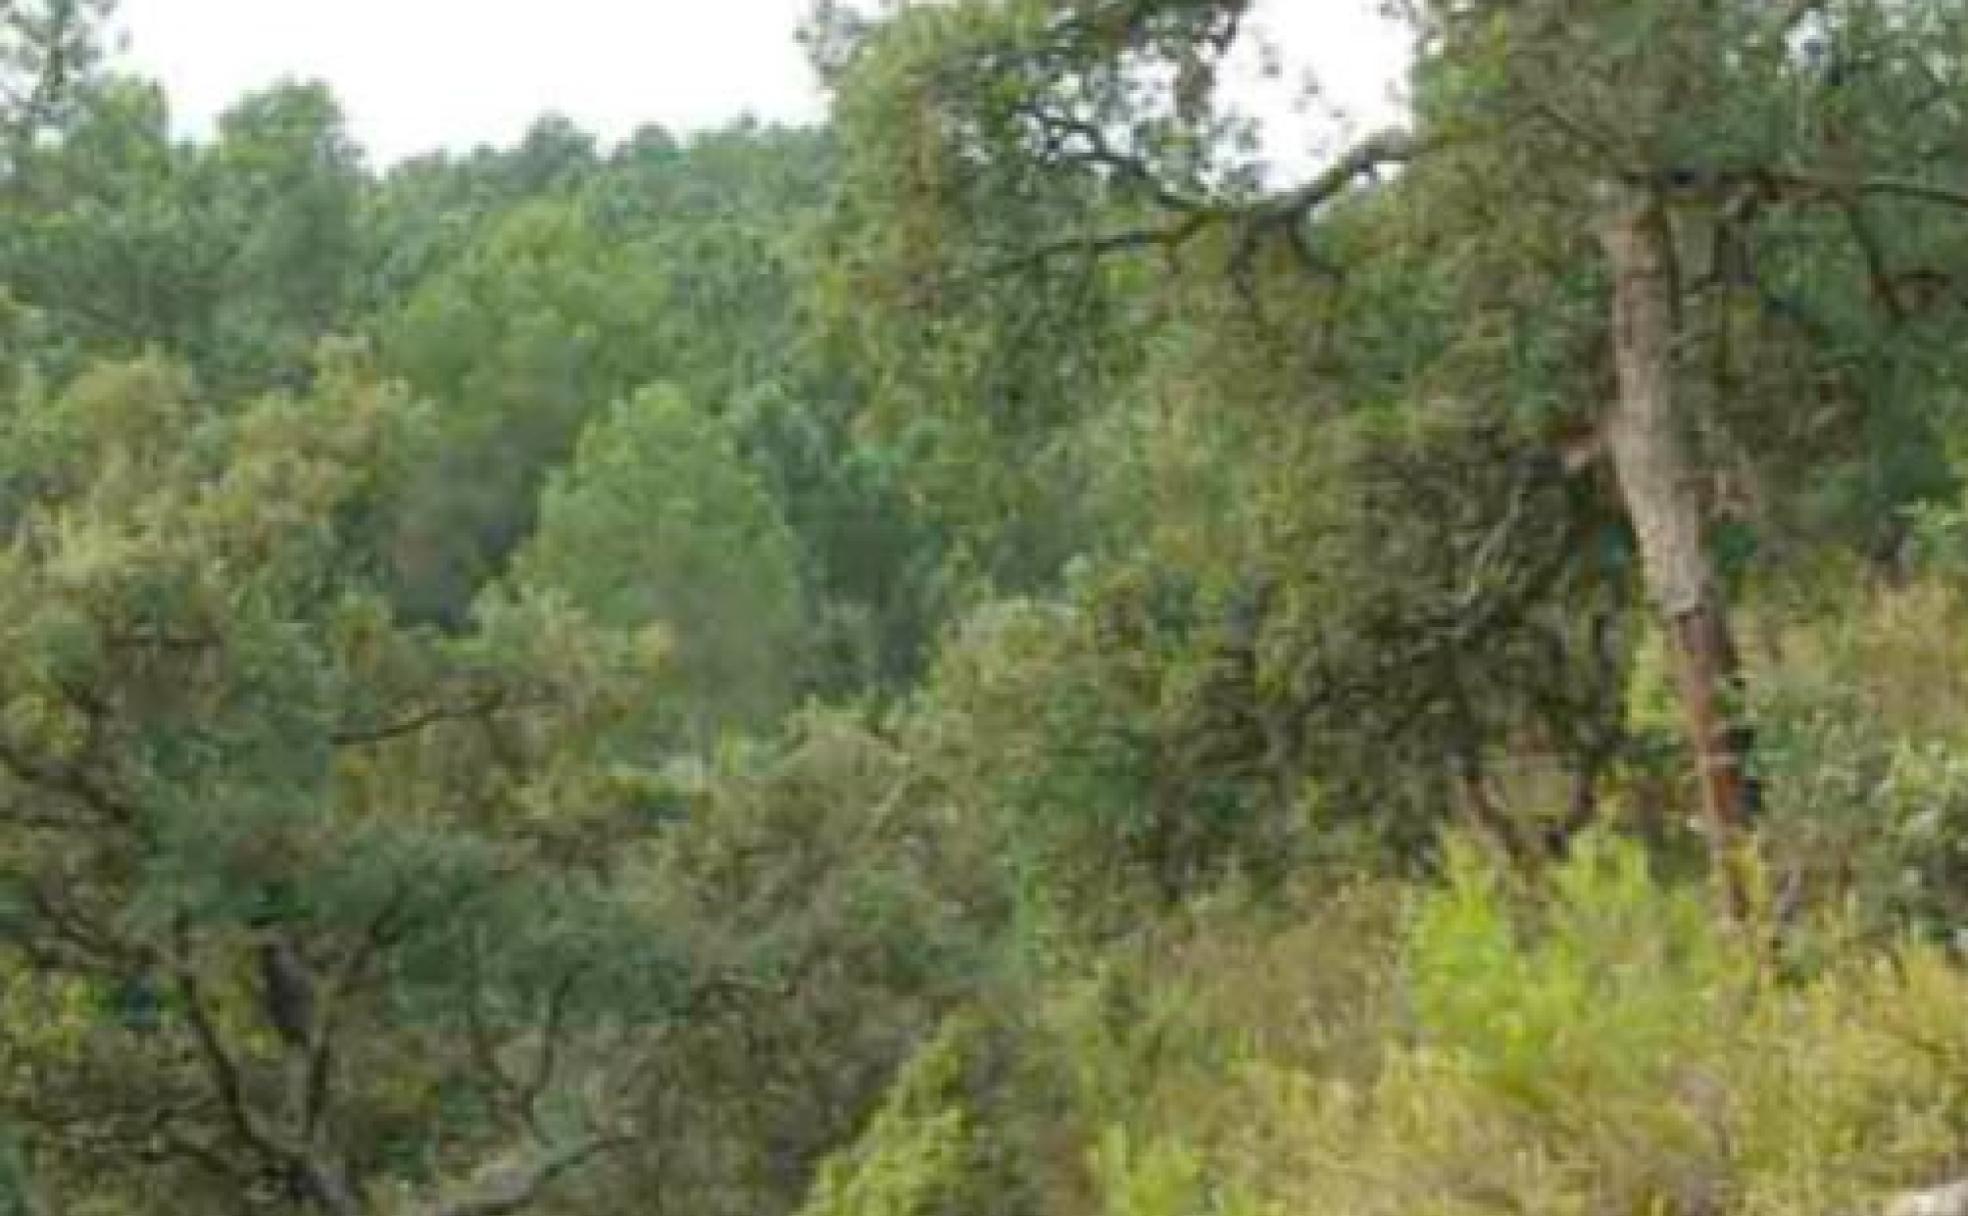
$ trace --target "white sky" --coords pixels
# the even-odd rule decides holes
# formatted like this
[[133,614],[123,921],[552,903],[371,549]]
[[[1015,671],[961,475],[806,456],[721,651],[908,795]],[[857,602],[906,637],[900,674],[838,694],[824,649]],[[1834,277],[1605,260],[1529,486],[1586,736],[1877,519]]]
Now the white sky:
[[[805,121],[820,118],[825,108],[793,33],[811,0],[401,0],[122,0],[130,66],[165,83],[182,131],[198,135],[240,94],[287,77],[326,80],[337,92],[362,143],[381,164],[433,148],[511,143],[540,113],[557,111],[611,141],[650,121],[682,134],[749,114],[768,120]],[[1275,85],[1251,92],[1282,160],[1306,158],[1335,133],[1332,121],[1296,115],[1296,79],[1309,67],[1359,126],[1389,115],[1388,91],[1405,58],[1404,38],[1373,15],[1372,0],[1259,0],[1258,26],[1279,44],[1293,88]]]

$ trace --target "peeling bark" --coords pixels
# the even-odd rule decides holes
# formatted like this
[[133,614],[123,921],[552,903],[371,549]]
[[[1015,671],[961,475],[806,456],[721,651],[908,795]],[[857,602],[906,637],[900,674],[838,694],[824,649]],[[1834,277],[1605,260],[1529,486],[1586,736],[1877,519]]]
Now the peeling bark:
[[1627,515],[1638,541],[1646,587],[1663,620],[1674,655],[1677,692],[1692,750],[1712,847],[1725,851],[1752,818],[1756,797],[1750,770],[1751,738],[1731,706],[1740,688],[1740,670],[1725,605],[1705,547],[1701,482],[1675,405],[1674,370],[1678,290],[1670,229],[1659,201],[1643,190],[1615,188],[1599,232],[1613,275],[1613,330],[1619,389],[1602,426]]

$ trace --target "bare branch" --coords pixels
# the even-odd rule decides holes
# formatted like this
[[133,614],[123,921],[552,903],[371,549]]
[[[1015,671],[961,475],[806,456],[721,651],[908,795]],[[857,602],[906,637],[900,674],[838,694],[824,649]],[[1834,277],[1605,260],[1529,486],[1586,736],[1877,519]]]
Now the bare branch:
[[1322,172],[1299,186],[1261,202],[1250,211],[1252,218],[1296,221],[1343,193],[1359,179],[1384,168],[1410,163],[1426,150],[1423,143],[1406,130],[1390,129],[1372,135],[1349,150]]

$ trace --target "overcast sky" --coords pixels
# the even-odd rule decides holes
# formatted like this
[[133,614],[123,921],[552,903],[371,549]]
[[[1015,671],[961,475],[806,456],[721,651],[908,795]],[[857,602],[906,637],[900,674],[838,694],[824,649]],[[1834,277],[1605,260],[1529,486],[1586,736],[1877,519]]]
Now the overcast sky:
[[[166,83],[181,130],[200,135],[218,112],[243,93],[286,77],[326,80],[340,96],[356,134],[380,164],[434,148],[510,143],[542,112],[556,111],[611,140],[652,120],[680,133],[717,125],[748,113],[767,120],[808,121],[825,109],[793,33],[811,0],[388,0],[123,0],[122,19],[133,67]],[[1361,126],[1385,118],[1404,54],[1402,37],[1374,16],[1371,0],[1259,0],[1259,24],[1280,46],[1293,82],[1309,68]],[[1315,155],[1318,136],[1334,137],[1330,120],[1309,121],[1292,107],[1296,83],[1252,93],[1282,157]]]

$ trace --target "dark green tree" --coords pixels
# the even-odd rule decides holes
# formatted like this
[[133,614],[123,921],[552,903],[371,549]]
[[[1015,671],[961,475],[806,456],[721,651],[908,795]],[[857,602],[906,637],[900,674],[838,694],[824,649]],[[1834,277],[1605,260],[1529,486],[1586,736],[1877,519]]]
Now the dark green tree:
[[584,429],[571,463],[551,478],[542,497],[539,525],[512,564],[515,583],[537,592],[557,593],[602,624],[618,628],[662,630],[673,649],[673,700],[662,717],[688,738],[710,742],[720,727],[764,726],[785,709],[795,688],[801,604],[795,541],[753,469],[740,456],[727,423],[700,410],[673,388],[657,386],[623,400]]
[[101,58],[103,27],[114,0],[10,0],[0,7],[0,142],[0,177],[11,202],[27,185],[27,175],[44,141],[62,131]]
[[372,505],[404,471],[422,415],[346,355],[331,355],[307,398],[272,397],[238,410],[205,409],[182,373],[159,361],[102,368],[10,431],[0,463],[32,492],[6,530],[0,730],[0,966],[6,977],[0,1032],[0,1118],[21,1136],[31,1187],[68,1211],[107,1201],[129,1212],[266,1211],[479,1213],[524,1210],[568,1174],[636,1138],[629,1102],[649,1043],[699,990],[685,947],[642,916],[611,862],[641,829],[635,789],[594,757],[655,658],[632,637],[593,629],[536,600],[489,602],[470,636],[449,640],[399,627],[360,576]]

